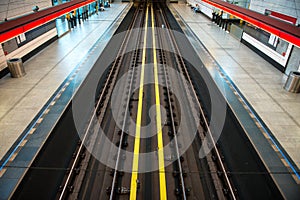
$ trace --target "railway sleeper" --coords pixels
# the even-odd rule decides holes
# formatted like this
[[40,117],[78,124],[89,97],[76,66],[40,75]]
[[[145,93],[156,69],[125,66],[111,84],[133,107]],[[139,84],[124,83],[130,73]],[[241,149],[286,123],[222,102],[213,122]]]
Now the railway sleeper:
[[114,174],[115,170],[113,169],[111,169],[109,174],[111,175],[109,176],[114,176]]
[[75,158],[77,153],[75,151],[72,155],[73,160]]
[[173,125],[171,121],[167,121],[166,126],[172,126]]
[[76,168],[74,168],[75,175],[78,175],[80,172],[80,167]]
[[[182,193],[182,188],[175,188],[175,195],[178,196],[182,196],[183,192]],[[185,189],[185,193],[187,196],[190,195],[191,189],[190,187],[186,187]]]
[[[121,176],[120,177],[124,176],[124,172],[122,171],[117,171],[117,176]],[[115,170],[113,169],[111,169],[109,174],[111,174],[109,175],[113,177],[115,172]]]
[[[173,148],[174,148],[174,141],[171,141],[170,143],[170,147]],[[177,144],[178,148],[181,148],[181,144],[179,143]]]
[[170,112],[169,105],[166,105],[164,106],[167,112]]
[[86,154],[85,153],[81,153],[80,155],[80,159],[83,160],[85,158]]
[[182,156],[180,156],[180,161],[181,163],[184,162],[184,157]]
[[[130,189],[126,187],[114,187],[114,193],[120,195],[126,195],[130,194]],[[109,195],[110,195],[112,189],[110,185],[109,187],[106,188],[106,194]]]
[[[230,197],[230,193],[228,188],[222,188],[223,194],[228,197],[229,195]],[[236,191],[236,190],[235,189],[235,191]]]
[[73,192],[74,188],[74,186],[73,185],[69,185],[68,188],[68,192],[71,193]]
[[133,106],[130,102],[129,108],[130,112],[132,110]]
[[[204,132],[207,132],[208,130],[208,128],[203,121],[202,124],[200,120],[200,124],[202,127]],[[209,126],[209,125],[208,124],[208,126]]]
[[97,109],[96,113],[97,117],[99,117],[101,113],[101,109]]
[[173,131],[169,130],[168,133],[169,136],[174,136],[174,135]]
[[[122,148],[126,148],[128,146],[128,142],[126,141],[125,140],[122,144]],[[120,141],[118,141],[117,143],[116,141],[116,146],[119,147],[120,143]]]
[[[124,152],[121,156],[122,160],[126,160],[126,154]],[[116,155],[118,154],[114,155],[113,159],[116,160],[117,160],[118,155]]]
[[[167,121],[166,125],[169,126],[173,126],[173,124],[174,122],[174,126],[178,126],[178,122],[176,121],[174,121],[172,124],[172,121]],[[168,115],[166,115],[170,118],[172,116]]]
[[119,130],[118,133],[119,136],[121,136],[123,131],[121,130]]
[[106,194],[109,195],[110,195],[112,189],[110,185],[109,187],[106,187]]
[[[173,176],[174,177],[178,177],[176,176],[180,175],[180,171],[174,170],[172,174]],[[187,173],[184,169],[182,172],[183,177],[187,177]]]
[[217,172],[218,176],[220,176],[224,174],[225,177],[225,173],[228,175],[229,175],[229,172],[224,172],[222,170],[221,164],[217,159],[216,164],[216,166],[218,171]]
[[64,186],[62,185],[60,185],[58,189],[59,194],[61,192],[62,192]]
[[70,169],[69,166],[66,170],[66,174],[69,174],[70,173]]
[[140,99],[136,98],[131,98],[130,101],[138,101]]

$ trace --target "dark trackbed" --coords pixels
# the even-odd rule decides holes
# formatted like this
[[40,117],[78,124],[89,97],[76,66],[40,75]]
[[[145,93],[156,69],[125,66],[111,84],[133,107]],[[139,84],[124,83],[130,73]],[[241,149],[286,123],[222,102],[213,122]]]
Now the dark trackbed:
[[[165,166],[164,171],[156,170],[150,172],[137,174],[138,182],[136,188],[132,188],[131,179],[134,173],[122,172],[126,160],[131,159],[118,152],[114,157],[118,170],[114,170],[100,162],[82,146],[73,120],[72,105],[68,107],[13,195],[13,199],[107,199],[129,199],[132,191],[136,191],[136,199],[159,199],[162,192],[160,183],[159,174],[164,173],[166,184],[166,196],[170,199],[279,199],[283,198],[272,179],[230,108],[226,106],[226,117],[222,133],[214,149],[205,158],[199,159],[198,152],[205,137],[209,137],[211,133],[208,126],[211,116],[211,101],[207,83],[215,90],[214,98],[225,99],[222,95],[194,51],[187,38],[180,38],[169,30],[155,35],[151,40],[152,22],[156,28],[163,26],[167,29],[182,32],[178,24],[166,5],[157,3],[139,3],[132,7],[118,29],[115,34],[127,31],[120,42],[110,41],[105,50],[98,59],[76,96],[84,93],[95,73],[110,53],[116,58],[98,79],[96,92],[92,108],[83,114],[82,124],[86,129],[88,122],[96,122],[100,124],[107,136],[118,148],[133,152],[134,148],[135,138],[116,126],[110,106],[111,101],[118,102],[122,124],[126,129],[130,127],[129,119],[135,120],[141,106],[143,110],[141,117],[143,125],[151,124],[151,117],[148,113],[158,96],[166,112],[166,123],[162,130],[162,138],[165,145],[173,141],[171,149],[171,158],[164,157],[165,162],[172,160],[172,164]],[[158,69],[157,75],[160,82],[167,86],[159,86],[159,94],[156,93],[155,84],[144,85],[142,104],[139,106],[139,90],[132,89],[140,84],[141,66],[143,62],[154,63],[154,51],[157,55]],[[195,138],[184,154],[179,154],[183,142],[177,139],[178,126],[182,119],[183,114],[189,119],[187,127],[192,126],[194,118],[199,116],[199,122]],[[140,140],[140,153],[155,151],[159,153],[157,143],[159,139],[154,136]],[[124,88],[117,88],[119,98],[111,99],[111,94],[117,81],[125,74],[129,74],[123,84]],[[150,48],[143,48],[145,25],[148,29],[147,41],[150,45],[153,39],[157,40],[156,49]],[[188,53],[197,65],[193,65],[185,58],[181,45],[185,45],[185,49],[191,49]],[[186,82],[171,74],[167,66],[177,71],[185,77]],[[101,149],[104,144],[99,136],[89,143],[100,144],[93,147]],[[178,97],[190,102],[184,108],[180,108]],[[149,67],[145,67],[146,79],[152,72]],[[150,125],[149,133],[156,131],[156,125]],[[170,87],[179,92],[179,97],[167,88]],[[126,51],[129,45],[135,45],[134,50]],[[137,32],[129,31],[135,28],[139,28]],[[172,53],[163,49],[173,49]],[[189,134],[187,131],[179,134]],[[90,116],[95,108],[94,115]],[[145,163],[153,163],[146,160]],[[83,127],[82,132],[86,131]]]

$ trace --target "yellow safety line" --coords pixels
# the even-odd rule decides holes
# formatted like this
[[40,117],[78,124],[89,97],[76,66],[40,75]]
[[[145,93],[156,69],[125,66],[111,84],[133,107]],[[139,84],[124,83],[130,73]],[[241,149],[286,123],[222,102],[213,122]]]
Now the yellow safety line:
[[156,109],[156,123],[157,129],[158,149],[158,155],[159,173],[160,193],[160,199],[162,200],[166,200],[167,198],[166,189],[165,168],[164,163],[163,140],[162,133],[161,120],[160,99],[159,91],[158,76],[158,68],[157,63],[156,48],[155,33],[154,22],[154,18],[153,7],[151,7],[151,11],[152,31],[153,47],[154,67],[154,73],[155,89]]
[[140,80],[139,94],[138,107],[136,123],[136,131],[134,143],[134,152],[132,170],[131,182],[130,191],[130,200],[136,200],[137,189],[138,169],[139,156],[140,142],[140,134],[141,122],[142,114],[143,94],[144,74],[146,58],[146,49],[147,35],[148,9],[148,5],[146,9],[145,27],[144,40],[142,58],[142,64]]

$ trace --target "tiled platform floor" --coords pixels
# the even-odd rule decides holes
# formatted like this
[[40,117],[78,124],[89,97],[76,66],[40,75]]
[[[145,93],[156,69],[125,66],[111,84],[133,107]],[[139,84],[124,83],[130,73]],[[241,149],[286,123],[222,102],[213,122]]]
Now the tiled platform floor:
[[200,40],[242,93],[255,110],[298,167],[300,167],[300,156],[299,152],[300,148],[300,94],[289,93],[283,89],[287,76],[279,71],[273,66],[247,47],[213,23],[206,17],[201,14],[192,12],[191,8],[183,4],[171,4]]
[[27,75],[19,79],[12,78],[8,75],[0,80],[0,160],[32,120],[56,90],[77,65],[84,57],[92,46],[96,42],[128,4],[126,3],[112,4],[112,8],[109,8],[104,11],[92,16],[86,21],[72,30],[72,31],[60,38],[24,64]]

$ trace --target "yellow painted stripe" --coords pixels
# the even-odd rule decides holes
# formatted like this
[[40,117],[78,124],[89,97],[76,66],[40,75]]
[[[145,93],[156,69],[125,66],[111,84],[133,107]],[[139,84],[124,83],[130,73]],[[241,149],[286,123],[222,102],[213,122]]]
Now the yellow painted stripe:
[[153,7],[151,7],[151,11],[152,31],[153,46],[154,72],[155,89],[156,109],[156,125],[157,129],[158,149],[158,155],[159,173],[160,193],[160,198],[161,200],[165,200],[167,199],[166,188],[165,169],[164,164],[163,140],[162,133],[161,120],[160,99],[159,91],[158,76],[158,68],[157,63],[156,48],[155,33],[154,22],[154,18]]
[[130,200],[136,200],[137,189],[138,169],[139,156],[140,142],[140,134],[141,122],[142,114],[143,94],[144,74],[146,59],[146,52],[147,32],[148,12],[148,7],[147,5],[146,11],[144,39],[143,51],[142,56],[142,65],[140,79],[139,95],[138,106],[137,116],[136,123],[136,131],[134,143],[134,152],[132,170],[131,182],[130,191]]
[[33,134],[35,132],[36,128],[32,128],[29,133],[29,134]]

